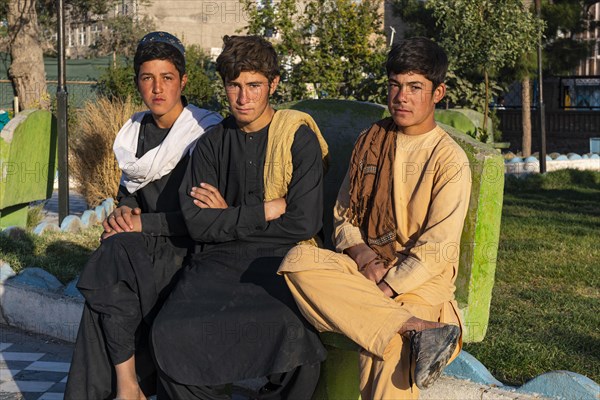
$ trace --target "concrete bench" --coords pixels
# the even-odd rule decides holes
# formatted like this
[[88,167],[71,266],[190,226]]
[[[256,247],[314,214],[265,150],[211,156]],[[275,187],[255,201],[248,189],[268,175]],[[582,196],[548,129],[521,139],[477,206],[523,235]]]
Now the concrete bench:
[[[469,159],[473,182],[469,208],[461,239],[461,254],[456,286],[456,297],[465,321],[464,342],[478,342],[483,340],[487,329],[498,245],[504,181],[504,166],[502,156],[491,147],[477,141],[455,128],[441,124],[464,149]],[[324,180],[324,203],[325,207],[324,226],[326,247],[332,248],[332,211],[339,187],[347,170],[352,149],[358,134],[372,123],[389,115],[386,108],[377,104],[338,100],[307,100],[283,105],[278,108],[291,108],[309,113],[316,121],[329,145],[331,157],[330,168]],[[358,346],[344,336],[333,333],[322,333],[321,337],[328,350],[328,357],[322,366],[321,377],[314,399],[356,399],[360,397],[358,387]]]
[[25,110],[17,115],[4,126],[0,134],[0,230],[9,226],[25,227],[27,222],[27,210],[30,202],[49,198],[52,193],[56,161],[56,140],[57,136],[56,121],[50,112],[45,110]]

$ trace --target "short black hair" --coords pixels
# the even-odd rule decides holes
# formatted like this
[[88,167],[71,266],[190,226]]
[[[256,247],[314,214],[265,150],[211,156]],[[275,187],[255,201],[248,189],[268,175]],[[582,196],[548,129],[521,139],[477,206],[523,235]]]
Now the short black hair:
[[435,88],[444,82],[448,66],[448,57],[444,50],[437,44],[431,40],[423,37],[414,37],[405,39],[393,45],[388,55],[386,66],[387,76],[389,77],[391,73],[398,74],[411,72],[421,74],[429,80],[433,82],[433,88]]
[[277,54],[270,42],[259,36],[224,36],[223,40],[224,44],[222,52],[217,59],[216,64],[216,69],[224,82],[232,81],[238,78],[241,72],[245,72],[250,71],[262,73],[268,80],[270,84],[280,73]]
[[186,72],[185,58],[181,51],[169,44],[164,42],[147,42],[139,45],[134,56],[134,64],[135,78],[137,79],[141,65],[145,62],[155,60],[167,60],[174,64],[181,78]]

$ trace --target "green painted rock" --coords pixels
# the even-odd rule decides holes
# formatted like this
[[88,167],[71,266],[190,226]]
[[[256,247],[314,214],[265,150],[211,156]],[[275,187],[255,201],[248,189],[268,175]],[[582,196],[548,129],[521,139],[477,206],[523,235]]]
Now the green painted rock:
[[50,112],[43,110],[26,110],[14,117],[2,130],[0,134],[0,228],[11,226],[25,226],[27,219],[27,207],[29,202],[46,199],[51,196],[56,162],[56,121]]
[[[435,119],[439,122],[451,126],[468,135],[475,138],[478,138],[482,135],[476,131],[483,126],[483,114],[477,111],[470,109],[449,109],[447,110],[439,109],[435,111]],[[491,119],[487,118],[487,142],[491,141],[493,137],[493,127]]]

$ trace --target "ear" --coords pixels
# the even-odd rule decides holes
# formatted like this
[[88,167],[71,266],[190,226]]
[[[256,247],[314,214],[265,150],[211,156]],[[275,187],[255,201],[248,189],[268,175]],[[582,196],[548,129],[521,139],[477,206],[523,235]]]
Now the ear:
[[280,81],[280,76],[276,76],[272,81],[270,85],[270,95],[274,95],[273,94],[276,90]]
[[188,78],[187,74],[184,74],[181,79],[181,88],[182,92],[184,90],[187,83]]
[[433,100],[436,104],[442,100],[445,95],[446,91],[446,88],[445,83],[441,83],[441,84],[437,86],[433,93]]

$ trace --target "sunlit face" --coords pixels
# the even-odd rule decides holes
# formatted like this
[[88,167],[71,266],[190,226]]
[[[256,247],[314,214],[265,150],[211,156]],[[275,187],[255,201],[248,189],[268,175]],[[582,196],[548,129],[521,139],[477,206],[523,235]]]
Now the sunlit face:
[[266,76],[259,72],[243,71],[236,79],[224,82],[231,113],[235,119],[238,126],[242,131],[249,132],[255,132],[265,127],[271,120],[274,111],[269,103],[270,96],[274,93],[279,82],[279,77],[276,77],[270,84]]
[[388,108],[395,123],[402,128],[404,134],[417,135],[428,132],[434,128],[436,124],[434,118],[435,105],[445,96],[445,86],[442,82],[438,87],[434,88],[432,82],[422,75],[417,73],[410,73],[396,74],[392,72],[388,78]]
[[155,59],[141,64],[137,80],[137,86],[143,101],[151,112],[158,126],[162,128],[171,127],[183,109],[183,105],[181,99],[181,95],[187,81],[187,75],[180,76],[174,64],[167,60]]

